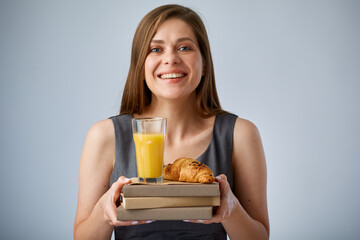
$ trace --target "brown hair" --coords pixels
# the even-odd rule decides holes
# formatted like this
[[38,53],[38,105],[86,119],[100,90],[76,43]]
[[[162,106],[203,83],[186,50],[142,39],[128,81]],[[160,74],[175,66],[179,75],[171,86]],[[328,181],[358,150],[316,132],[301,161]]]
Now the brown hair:
[[205,27],[199,15],[189,8],[173,4],[169,4],[158,7],[149,12],[140,22],[135,33],[132,44],[131,61],[129,71],[123,93],[120,111],[120,114],[126,114],[141,113],[147,105],[151,104],[151,92],[145,82],[144,64],[149,51],[150,43],[158,28],[163,22],[170,18],[177,18],[185,22],[190,25],[197,39],[204,64],[204,74],[196,90],[196,106],[198,114],[205,118],[225,112],[221,108],[216,89],[214,71],[209,41]]

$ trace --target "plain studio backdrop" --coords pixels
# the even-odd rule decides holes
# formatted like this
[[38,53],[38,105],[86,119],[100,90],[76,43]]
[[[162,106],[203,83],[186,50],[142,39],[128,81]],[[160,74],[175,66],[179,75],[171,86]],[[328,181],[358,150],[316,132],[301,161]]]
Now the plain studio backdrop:
[[359,144],[360,126],[360,1],[217,1],[213,0],[183,1],[94,1],[0,0],[0,100],[1,127],[0,176],[1,195],[0,206],[0,239],[72,239],[78,187],[78,166],[86,133],[95,122],[118,114],[122,92],[129,66],[132,37],[138,23],[147,12],[159,5],[176,2],[192,8],[200,14],[208,30],[214,62],[218,92],[223,108],[255,123],[260,130],[267,159],[268,177],[268,201],[272,240],[360,239],[360,173],[360,148]]

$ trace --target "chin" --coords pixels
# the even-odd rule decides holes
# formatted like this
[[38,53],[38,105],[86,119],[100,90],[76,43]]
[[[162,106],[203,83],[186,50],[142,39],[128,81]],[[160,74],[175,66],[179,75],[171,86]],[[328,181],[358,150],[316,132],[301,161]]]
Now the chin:
[[159,97],[162,99],[167,100],[177,100],[182,98],[182,96],[172,95],[164,95]]
[[182,99],[186,96],[185,95],[181,93],[177,93],[169,91],[165,94],[157,95],[157,98],[165,100],[177,100]]
[[190,89],[178,88],[164,88],[160,89],[158,88],[152,93],[157,97],[155,98],[166,100],[176,100],[185,99],[190,97],[194,91],[190,92],[192,91]]

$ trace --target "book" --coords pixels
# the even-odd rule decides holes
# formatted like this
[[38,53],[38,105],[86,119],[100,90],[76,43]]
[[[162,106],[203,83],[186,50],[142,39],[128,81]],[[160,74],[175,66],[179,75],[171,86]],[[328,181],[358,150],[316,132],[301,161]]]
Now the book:
[[122,192],[124,197],[158,197],[163,196],[161,197],[180,196],[220,196],[219,186],[219,182],[214,182],[210,184],[193,183],[189,183],[169,181],[164,180],[164,183],[148,184],[138,184],[140,183],[127,184],[122,188]]
[[125,209],[121,204],[117,209],[117,220],[121,221],[134,220],[208,220],[212,218],[212,211],[213,207],[209,206],[195,207],[186,207],[164,208],[138,209]]
[[124,197],[124,194],[121,194],[121,203],[125,209],[139,209],[154,208],[177,207],[203,206],[220,206],[220,196],[196,196],[184,197],[180,196],[162,197]]

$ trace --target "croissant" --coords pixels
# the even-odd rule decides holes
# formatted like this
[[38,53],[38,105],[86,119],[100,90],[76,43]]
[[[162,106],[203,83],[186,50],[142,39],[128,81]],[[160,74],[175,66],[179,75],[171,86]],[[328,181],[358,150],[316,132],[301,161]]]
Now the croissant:
[[183,157],[175,160],[173,164],[169,164],[165,166],[164,171],[164,179],[168,180],[177,181],[191,182],[210,183],[214,182],[214,175],[210,168],[206,165],[196,160],[191,158],[187,158]]

